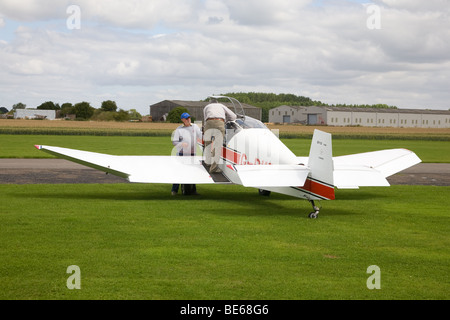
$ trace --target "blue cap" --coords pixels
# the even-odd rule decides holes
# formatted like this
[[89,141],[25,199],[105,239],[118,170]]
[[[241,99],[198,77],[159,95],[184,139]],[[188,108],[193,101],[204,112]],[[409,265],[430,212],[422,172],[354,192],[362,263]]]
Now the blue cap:
[[181,114],[181,119],[185,119],[190,118],[190,115],[189,114],[185,112],[186,113]]

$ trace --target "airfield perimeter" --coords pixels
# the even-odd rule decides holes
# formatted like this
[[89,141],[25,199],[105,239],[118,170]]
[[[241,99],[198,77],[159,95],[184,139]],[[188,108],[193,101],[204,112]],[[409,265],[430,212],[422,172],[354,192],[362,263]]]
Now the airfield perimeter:
[[[47,184],[70,183],[127,183],[125,179],[108,174],[62,159],[0,159],[0,184]],[[388,178],[391,185],[423,185],[450,186],[450,164],[446,163],[420,163]]]

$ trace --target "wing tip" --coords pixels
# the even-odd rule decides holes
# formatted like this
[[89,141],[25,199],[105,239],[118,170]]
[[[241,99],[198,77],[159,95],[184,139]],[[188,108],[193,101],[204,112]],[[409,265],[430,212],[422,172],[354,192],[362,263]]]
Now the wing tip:
[[34,146],[36,149],[41,150],[42,149],[42,145],[34,145]]

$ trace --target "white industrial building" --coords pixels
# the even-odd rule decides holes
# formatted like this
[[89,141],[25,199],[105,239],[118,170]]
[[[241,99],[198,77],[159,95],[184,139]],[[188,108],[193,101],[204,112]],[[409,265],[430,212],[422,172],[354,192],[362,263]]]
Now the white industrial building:
[[450,128],[450,111],[442,110],[402,109],[364,108],[336,107],[298,106],[282,106],[269,110],[269,122],[274,123],[298,123],[312,125],[351,126],[382,127],[407,127],[430,128]]
[[40,119],[55,120],[56,118],[56,111],[54,110],[49,110],[29,109],[16,109],[14,113],[14,118],[17,119]]

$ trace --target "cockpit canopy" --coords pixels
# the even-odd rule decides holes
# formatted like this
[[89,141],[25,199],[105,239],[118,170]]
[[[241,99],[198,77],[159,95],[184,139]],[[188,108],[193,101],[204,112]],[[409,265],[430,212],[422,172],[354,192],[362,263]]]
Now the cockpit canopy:
[[234,130],[236,134],[239,130],[245,129],[255,128],[260,129],[268,129],[262,122],[256,119],[246,116],[242,117],[238,117],[235,121],[231,121],[227,122],[226,127],[227,130]]
[[226,127],[226,131],[227,141],[228,141],[236,134],[242,130],[249,129],[268,129],[262,122],[256,119],[246,116],[242,117],[238,117],[235,121],[231,121],[227,122]]
[[238,118],[236,121],[237,124],[244,129],[253,128],[258,128],[267,129],[267,127],[260,121],[256,119],[246,116],[242,118]]

